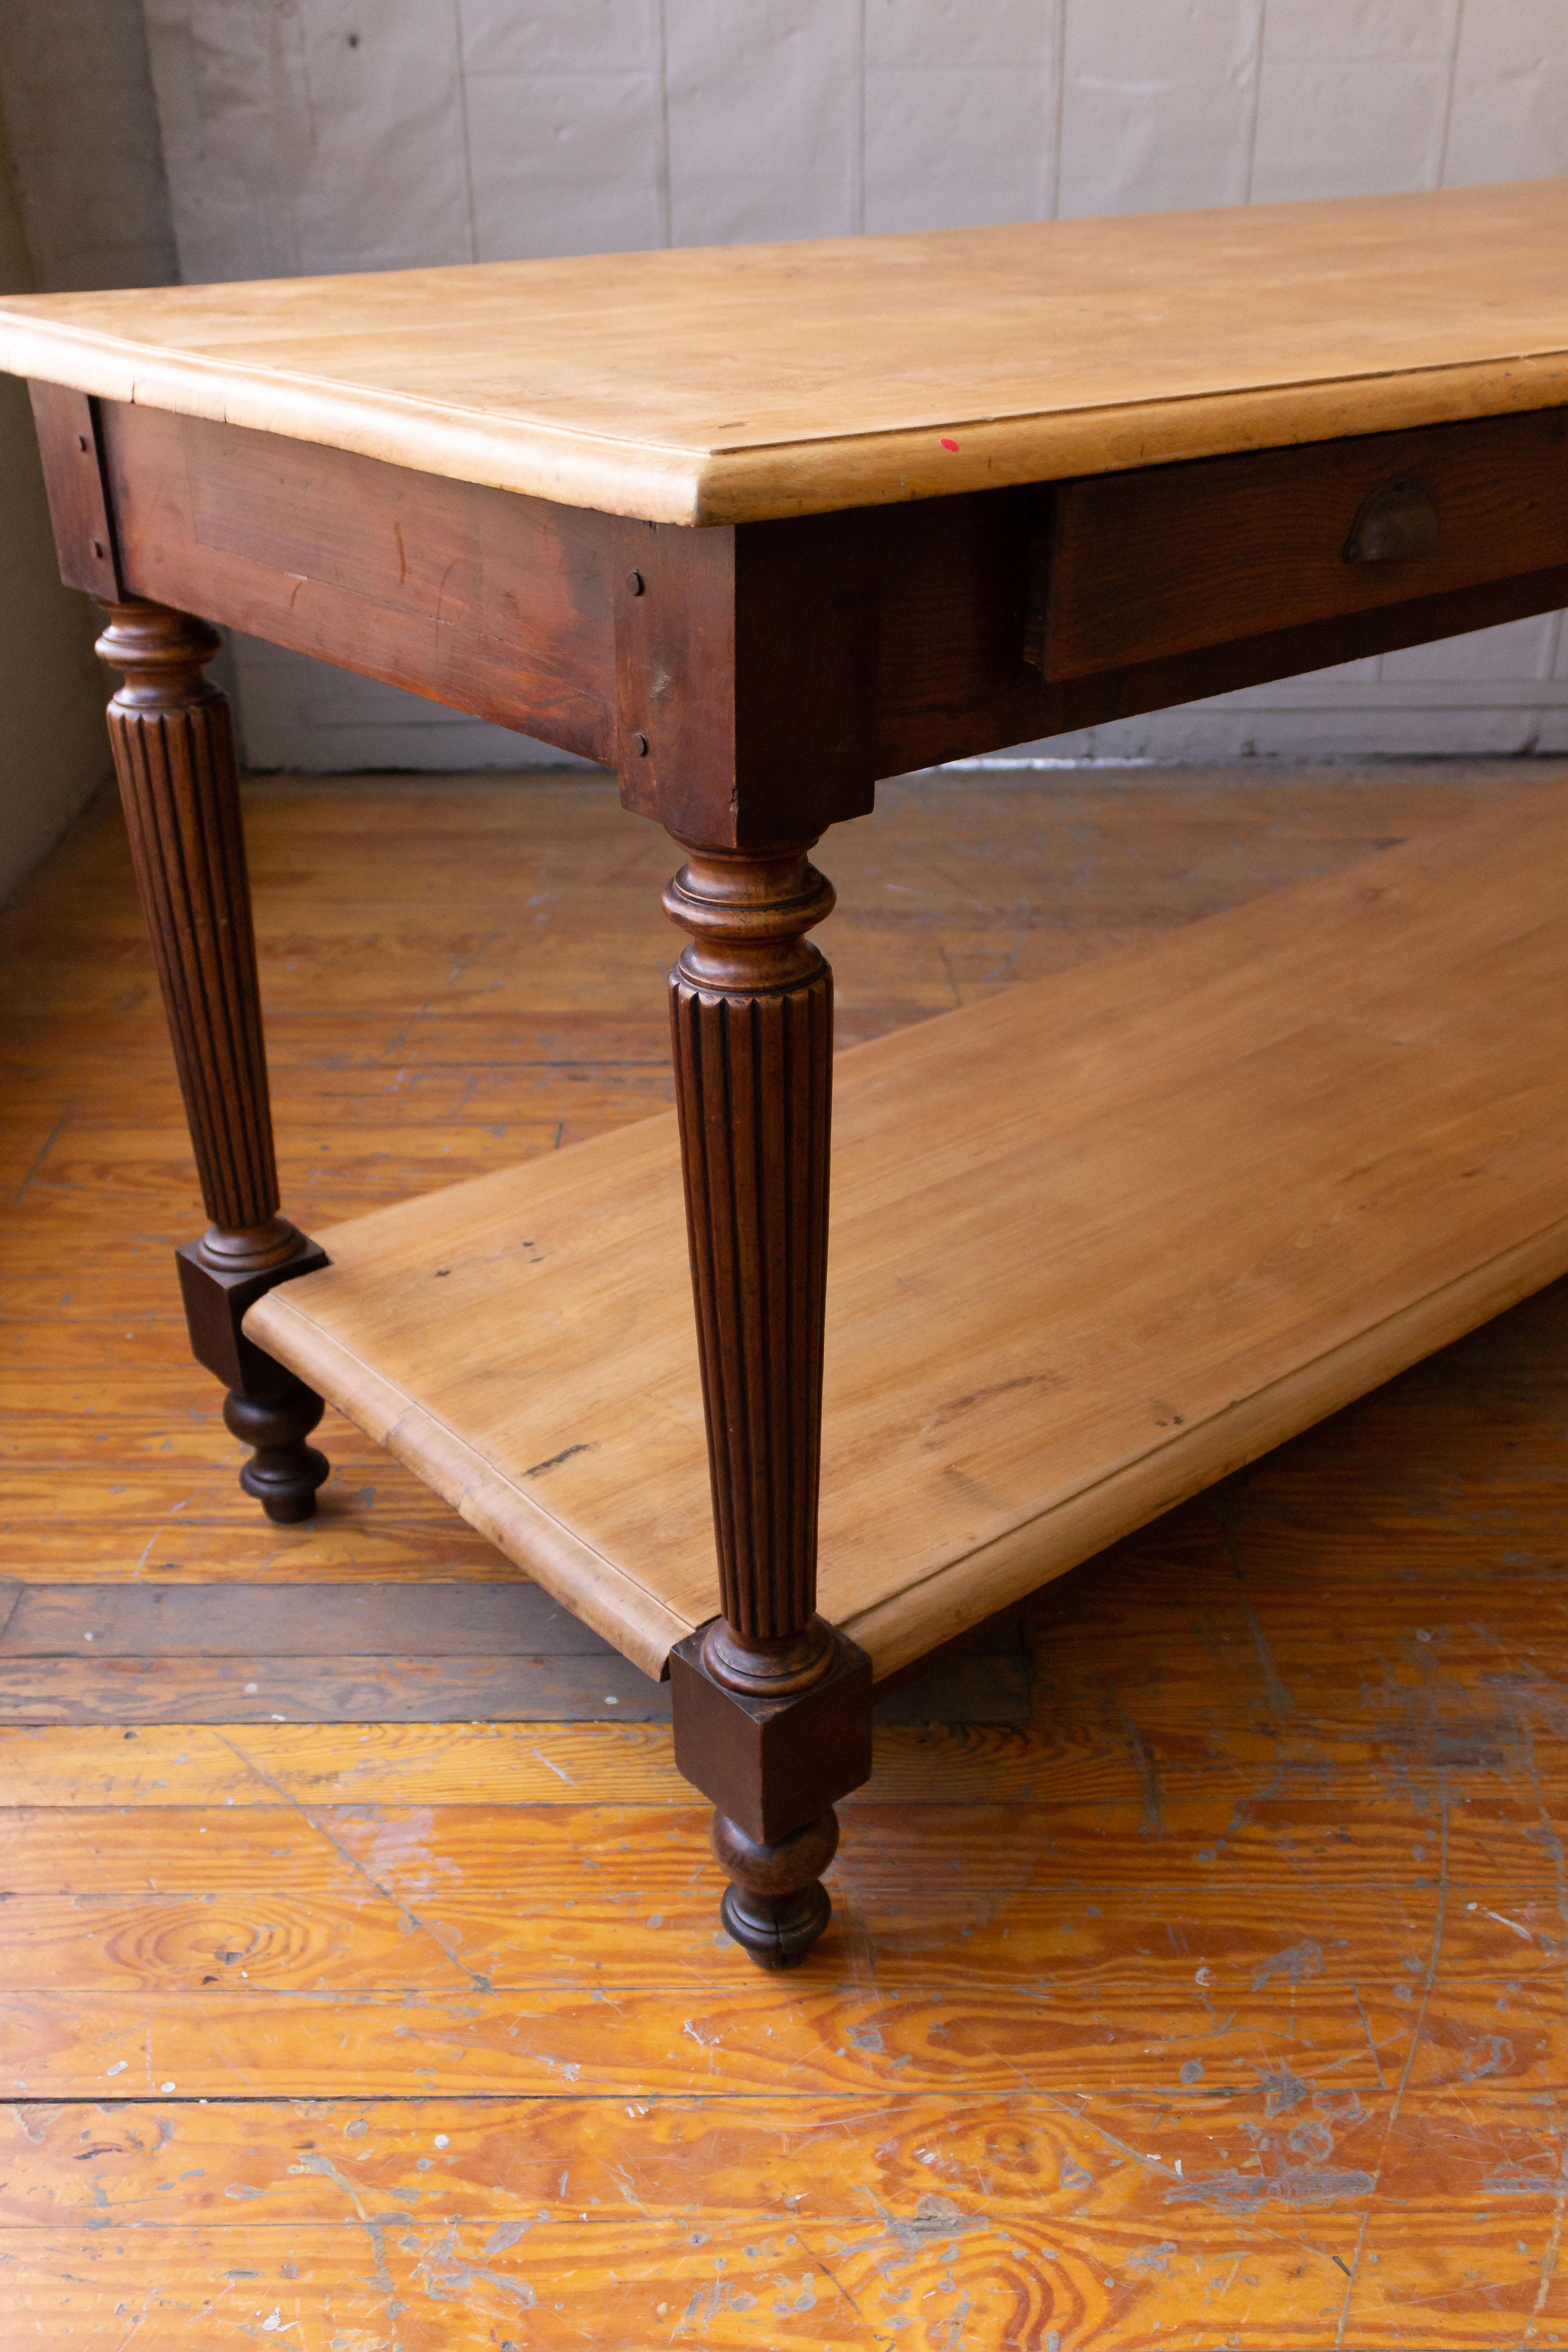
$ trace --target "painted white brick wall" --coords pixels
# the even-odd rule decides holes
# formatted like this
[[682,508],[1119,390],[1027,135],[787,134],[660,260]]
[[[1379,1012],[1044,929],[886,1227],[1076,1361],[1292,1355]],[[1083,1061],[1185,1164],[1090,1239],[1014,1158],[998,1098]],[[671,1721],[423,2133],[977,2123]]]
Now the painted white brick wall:
[[[193,280],[905,228],[1425,187],[1568,171],[1568,0],[145,0],[183,273]],[[1268,755],[1568,751],[1568,630],[1553,615],[1030,747],[1034,754],[1202,759]],[[310,768],[515,766],[558,759],[515,736],[269,648],[242,643],[237,652],[248,751],[256,764]]]

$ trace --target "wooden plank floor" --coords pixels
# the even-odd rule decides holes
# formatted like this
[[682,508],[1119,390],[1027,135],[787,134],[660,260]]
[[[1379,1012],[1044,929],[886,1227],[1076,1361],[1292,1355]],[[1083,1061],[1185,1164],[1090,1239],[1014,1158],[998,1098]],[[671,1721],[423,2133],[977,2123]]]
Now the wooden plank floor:
[[[1028,1619],[1036,1670],[1027,1722],[883,1724],[873,1781],[846,1808],[834,1929],[801,1977],[762,1979],[716,1933],[703,1823],[656,1720],[408,1720],[436,1655],[324,1647],[430,1584],[462,1601],[429,1714],[486,1716],[485,1598],[516,1573],[340,1422],[326,1433],[338,1470],[314,1528],[271,1529],[233,1487],[234,1454],[180,1340],[165,1251],[192,1223],[190,1162],[116,828],[99,814],[5,921],[5,1466],[0,1682],[0,2342],[7,2352],[199,2352],[276,2338],[306,2352],[518,2352],[559,2346],[893,2347],[914,2352],[1117,2352],[1548,2346],[1567,2341],[1568,1664],[1562,1514],[1568,1484],[1568,1286],[1548,1292],[1041,1594]],[[261,785],[250,803],[287,1199],[310,1223],[604,1129],[665,1097],[657,890],[669,854],[595,782]],[[1497,802],[1518,772],[1408,770],[1089,785],[909,782],[829,844],[843,1033],[859,1036],[1092,955]],[[313,1723],[370,1657],[360,1721]]]

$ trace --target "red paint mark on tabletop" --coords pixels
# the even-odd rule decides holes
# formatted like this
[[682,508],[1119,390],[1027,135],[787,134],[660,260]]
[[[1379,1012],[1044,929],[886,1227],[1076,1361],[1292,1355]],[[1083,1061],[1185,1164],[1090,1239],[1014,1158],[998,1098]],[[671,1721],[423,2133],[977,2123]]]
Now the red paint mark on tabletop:
[[940,440],[940,446],[946,450],[956,453],[958,449],[959,445],[956,440],[943,436]]

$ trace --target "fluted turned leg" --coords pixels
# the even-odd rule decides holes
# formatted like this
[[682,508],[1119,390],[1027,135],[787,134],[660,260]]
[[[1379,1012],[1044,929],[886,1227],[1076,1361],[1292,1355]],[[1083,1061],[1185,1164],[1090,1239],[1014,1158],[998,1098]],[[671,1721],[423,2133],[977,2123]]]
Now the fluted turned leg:
[[324,1253],[280,1215],[233,729],[227,700],[202,675],[221,642],[203,621],[141,601],[113,605],[97,651],[124,679],[109,708],[109,727],[139,887],[149,927],[207,1217],[206,1233],[176,1254],[194,1353],[230,1390],[225,1413],[231,1429],[256,1450],[240,1480],[275,1521],[308,1517],[329,1465],[305,1440],[323,1410],[317,1394],[244,1337],[240,1321],[253,1300],[276,1284],[325,1264]]
[[862,1654],[815,1614],[816,1567],[828,1222],[832,1019],[831,969],[805,934],[831,910],[833,891],[797,844],[762,854],[688,846],[688,860],[666,893],[666,909],[693,937],[671,974],[672,1029],[695,1312],[711,1475],[721,1613],[674,1654],[676,1752],[681,1769],[716,1801],[715,1851],[732,1881],[721,1912],[727,1931],[764,1967],[794,1966],[827,1926],[831,1906],[820,1882],[838,1843],[833,1802],[869,1773],[870,1667]]

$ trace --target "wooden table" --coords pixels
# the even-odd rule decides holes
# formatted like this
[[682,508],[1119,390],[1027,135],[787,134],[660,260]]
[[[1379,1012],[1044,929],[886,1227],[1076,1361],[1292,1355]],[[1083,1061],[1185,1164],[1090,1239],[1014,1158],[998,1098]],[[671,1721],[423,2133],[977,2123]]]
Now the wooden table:
[[[678,1762],[714,1803],[728,1931],[765,1966],[797,1962],[826,1925],[835,1801],[867,1777],[874,1682],[1567,1268],[1568,817],[1544,794],[1527,818],[1451,828],[1363,866],[843,1055],[829,1266],[831,979],[810,934],[833,902],[807,853],[827,827],[871,810],[875,777],[1568,604],[1568,180],[1420,196],[860,240],[11,300],[0,307],[0,364],[31,378],[64,577],[110,607],[99,651],[124,677],[110,722],[210,1225],[177,1255],[193,1346],[254,1455],[241,1477],[276,1519],[307,1517],[327,1465],[307,1441],[330,1398],[674,1695]],[[279,1214],[230,718],[202,670],[219,641],[195,611],[614,765],[627,808],[666,825],[685,854],[665,903],[690,940],[670,978],[678,1114],[305,1237]]]

